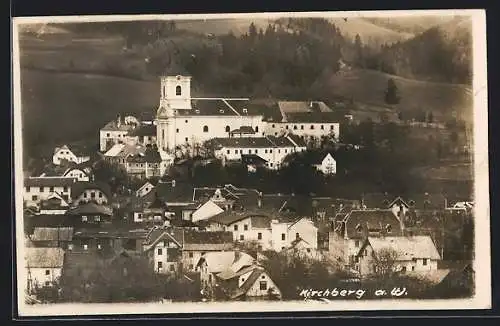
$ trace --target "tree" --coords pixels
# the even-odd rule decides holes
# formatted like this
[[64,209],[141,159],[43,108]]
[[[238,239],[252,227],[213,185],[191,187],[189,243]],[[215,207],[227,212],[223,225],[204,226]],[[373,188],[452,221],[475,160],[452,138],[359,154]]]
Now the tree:
[[388,248],[384,248],[377,253],[374,263],[376,273],[378,276],[383,278],[391,276],[395,271],[395,264],[398,254],[395,250]]
[[389,78],[387,86],[387,89],[385,93],[385,102],[390,105],[398,104],[400,102],[400,98],[397,86],[393,78]]
[[123,167],[118,164],[111,163],[105,160],[102,160],[97,162],[94,168],[93,174],[96,181],[102,182],[110,185],[112,191],[116,192],[124,186],[128,184],[128,177],[127,173]]
[[429,123],[433,123],[434,121],[434,116],[432,111],[430,111],[427,116],[427,122]]

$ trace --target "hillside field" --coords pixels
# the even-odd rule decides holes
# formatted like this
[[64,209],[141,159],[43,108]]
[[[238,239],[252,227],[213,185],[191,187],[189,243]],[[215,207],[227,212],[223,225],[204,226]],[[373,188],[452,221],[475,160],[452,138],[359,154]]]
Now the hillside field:
[[384,95],[387,88],[387,83],[390,78],[394,79],[398,88],[401,99],[400,104],[390,107],[394,110],[409,111],[421,110],[433,112],[435,117],[448,118],[452,116],[455,110],[458,116],[467,121],[472,121],[472,111],[473,101],[471,89],[461,85],[428,82],[402,78],[397,76],[390,75],[375,71],[356,69],[355,68],[342,70],[330,77],[328,86],[333,94],[354,99],[354,101],[378,106],[389,107],[385,104]]

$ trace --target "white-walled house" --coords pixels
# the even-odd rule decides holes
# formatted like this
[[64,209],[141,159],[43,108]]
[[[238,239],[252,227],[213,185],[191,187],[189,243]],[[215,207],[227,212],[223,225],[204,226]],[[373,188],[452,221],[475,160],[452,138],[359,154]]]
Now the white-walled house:
[[281,292],[269,275],[262,267],[257,264],[256,260],[245,252],[235,251],[228,251],[224,252],[211,252],[203,254],[196,265],[196,270],[200,272],[202,295],[209,297],[216,286],[220,288],[224,294],[228,299],[251,298],[263,298],[267,297],[272,293],[277,298],[281,298]]
[[306,150],[306,145],[303,140],[292,135],[278,137],[272,136],[244,138],[216,138],[212,140],[215,146],[215,156],[223,161],[224,163],[232,161],[242,161],[245,155],[255,155],[259,157],[264,161],[267,168],[272,169],[279,169],[283,164],[285,157],[296,152],[301,152]]
[[23,198],[27,206],[39,206],[41,201],[44,201],[54,194],[58,194],[60,196],[66,201],[70,201],[72,194],[72,188],[77,181],[75,178],[57,177],[29,177],[24,179],[24,189]]
[[56,165],[60,165],[62,161],[75,162],[73,163],[80,164],[86,162],[90,160],[90,155],[82,149],[76,146],[63,145],[63,146],[55,148],[52,161]]
[[279,220],[265,213],[237,212],[225,212],[208,219],[209,224],[208,229],[213,231],[220,230],[232,232],[234,241],[243,242],[252,242],[257,243],[261,250],[273,250],[279,252],[292,246],[297,239],[301,239],[312,249],[317,249],[318,245],[317,234],[318,229],[310,219],[299,217],[295,218],[281,217]]
[[93,182],[75,182],[72,186],[71,199],[72,197],[72,205],[78,205],[92,201],[100,205],[107,205],[110,201],[112,197],[111,192],[109,185],[103,183]]
[[174,228],[167,229],[165,228],[152,228],[146,237],[146,241],[143,247],[143,249],[151,261],[155,272],[161,274],[175,273],[179,271],[182,254],[182,248],[183,230]]
[[70,167],[64,172],[63,177],[75,178],[79,181],[90,181],[91,177],[90,173],[85,170],[85,169],[77,167]]
[[[430,236],[400,236],[396,237],[368,237],[359,251],[356,256],[357,262],[357,270],[361,276],[366,276],[379,273],[382,266],[377,265],[377,260],[381,258],[393,260],[393,266],[389,267],[395,272],[405,273],[408,272],[425,273],[437,270],[438,263],[441,259],[440,255],[433,241]],[[387,265],[382,268],[389,268]]]
[[210,199],[207,201],[195,210],[192,214],[192,222],[197,222],[206,220],[210,218],[223,212],[224,212],[224,209],[222,208],[213,201]]
[[337,166],[336,161],[330,153],[328,153],[319,164],[315,165],[316,169],[326,175],[333,175],[337,173]]
[[26,290],[30,293],[35,287],[47,287],[54,286],[58,281],[62,273],[65,252],[62,248],[38,247],[27,247],[25,250],[25,260]]
[[126,137],[128,133],[137,127],[136,122],[131,119],[122,119],[119,115],[116,120],[111,121],[104,126],[100,131],[100,151],[104,152],[110,149],[113,145],[118,144],[122,144],[126,142]]
[[142,197],[144,196],[153,190],[155,187],[151,182],[147,181],[136,191],[136,196],[138,197]]

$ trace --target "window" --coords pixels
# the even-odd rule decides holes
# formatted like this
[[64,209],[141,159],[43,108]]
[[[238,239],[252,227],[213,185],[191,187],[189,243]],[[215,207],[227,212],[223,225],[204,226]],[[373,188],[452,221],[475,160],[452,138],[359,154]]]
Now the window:
[[297,125],[294,125],[294,128],[292,129],[297,130]]
[[94,219],[95,222],[100,222],[101,221],[101,217],[99,216],[95,216]]
[[179,133],[179,128],[177,128],[176,131],[176,133]]
[[259,129],[257,125],[255,128],[255,132],[259,132]]
[[235,154],[238,154],[238,150],[235,150]]
[[273,167],[273,163],[270,163],[270,167]]
[[275,124],[272,124],[272,128],[275,128]]
[[91,198],[95,198],[95,192],[91,192]]
[[97,244],[97,249],[102,249],[102,248],[101,244]]
[[44,192],[44,187],[40,187],[40,192]]
[[285,153],[289,152],[287,151],[289,150],[285,149]]
[[304,125],[301,125],[301,130],[304,130]]
[[288,129],[288,125],[287,126],[286,124],[285,129]]
[[244,231],[248,231],[248,226],[246,223],[244,226]]
[[286,236],[285,233],[282,233],[281,238],[283,240],[285,240]]
[[38,200],[38,196],[34,195],[32,197],[33,202],[34,201]]
[[411,270],[412,268],[412,271],[415,271],[415,266],[412,266]]
[[88,220],[87,216],[82,216],[82,222],[87,222]]
[[311,125],[310,128],[312,131],[314,129],[314,125]]
[[262,240],[262,233],[259,232],[258,235],[258,240]]
[[230,127],[228,126],[225,127],[225,132],[230,132]]
[[243,241],[244,240],[244,236],[242,233],[240,236],[240,241]]
[[50,282],[48,281],[46,281],[45,284],[45,286],[50,286]]
[[83,248],[84,250],[88,250],[88,244],[83,244]]
[[50,191],[49,189],[50,192],[54,192],[54,187],[50,187]]
[[212,276],[213,275],[209,274],[209,282],[212,282]]
[[300,234],[298,233],[296,233],[296,239],[300,239]]
[[334,126],[332,124],[330,127],[330,130],[333,130],[334,128]]
[[98,197],[101,198],[103,197],[103,194],[100,192],[98,192]]
[[158,262],[157,265],[158,269],[162,269],[162,262]]
[[282,152],[280,150],[280,149],[278,149],[278,153]]
[[320,128],[322,130],[324,130],[324,125],[321,125]]
[[208,132],[209,131],[208,126],[205,125],[203,128],[203,132]]
[[234,225],[234,231],[238,231],[238,225]]
[[193,264],[189,264],[189,269],[191,270],[195,269],[194,268]]
[[359,240],[355,240],[355,247],[359,247],[360,241]]
[[193,253],[191,252],[189,252],[189,258],[193,258]]
[[389,223],[386,227],[386,231],[387,233],[391,233],[392,231],[392,227]]
[[310,249],[310,248],[307,248],[306,250],[309,254],[311,250]]
[[160,248],[158,248],[157,253],[158,255],[162,255],[162,249]]
[[249,148],[248,153],[251,154],[251,149],[250,150]]
[[106,137],[110,137],[110,133],[106,133]]
[[175,271],[175,267],[172,263],[169,268],[171,272],[172,271]]
[[268,150],[266,148],[265,151],[266,155],[268,152]]
[[402,273],[405,273],[407,269],[406,266],[403,266],[402,269]]
[[179,84],[177,87],[176,85],[176,96],[181,96],[182,92],[181,87]]
[[230,154],[230,150],[227,150],[227,154]]
[[50,270],[47,269],[45,272],[45,275],[50,275]]
[[188,120],[185,120],[185,123],[188,123]]
[[427,264],[427,259],[424,258],[423,261],[423,265],[426,266]]
[[185,137],[185,141],[188,142],[188,137]]
[[260,290],[264,290],[263,291],[267,290],[267,282],[265,281],[260,281]]

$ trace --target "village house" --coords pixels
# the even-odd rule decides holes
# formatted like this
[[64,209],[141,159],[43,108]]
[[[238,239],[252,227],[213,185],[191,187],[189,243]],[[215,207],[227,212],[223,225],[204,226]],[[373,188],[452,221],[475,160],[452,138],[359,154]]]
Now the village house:
[[61,275],[64,262],[65,251],[61,248],[50,248],[44,247],[40,248],[36,247],[27,247],[25,250],[25,267],[26,283],[25,287],[29,294],[38,288],[43,287],[50,287],[57,284]]
[[74,225],[79,225],[98,226],[103,224],[107,224],[111,223],[113,213],[112,209],[107,206],[101,205],[94,202],[88,202],[72,208],[67,211],[65,215],[71,216],[73,221],[74,221]]
[[63,146],[55,148],[52,161],[54,165],[60,165],[62,161],[73,162],[77,164],[81,164],[90,160],[90,156],[88,152],[82,148],[78,146],[74,145],[69,146],[64,144]]
[[276,136],[291,132],[305,140],[313,138],[319,139],[323,136],[331,136],[338,141],[340,134],[340,122],[344,118],[329,107],[324,102],[318,101],[312,101],[308,102],[300,101],[279,101],[270,106],[266,107],[264,120],[266,121],[265,130],[266,135],[274,135]]
[[137,191],[136,189],[136,193],[135,193],[137,197],[143,197],[155,188],[155,185],[152,184],[151,181],[146,181]]
[[302,217],[281,215],[274,212],[251,212],[245,211],[241,212],[234,211],[230,212],[224,212],[209,219],[207,229],[212,231],[221,230],[233,232],[233,240],[239,242],[256,242],[261,250],[273,250],[278,252],[292,246],[293,241],[299,239],[303,240],[308,250],[317,249],[318,245],[317,232],[317,228],[311,220]]
[[29,237],[31,245],[34,247],[45,248],[61,248],[65,250],[67,249],[71,250],[74,230],[73,227],[35,227],[32,235]]
[[335,160],[332,155],[329,152],[318,165],[317,163],[315,167],[318,171],[322,172],[325,175],[333,175],[337,173],[337,165]]
[[162,176],[165,172],[165,168],[161,166],[166,167],[162,163],[162,158],[156,147],[152,147],[148,144],[144,152],[140,152],[136,154],[130,154],[126,159],[125,169],[128,175],[142,179],[145,179],[153,177],[158,177]]
[[153,227],[146,236],[143,246],[143,252],[147,255],[150,260],[155,272],[161,274],[177,273],[181,271],[181,267],[182,251],[184,235],[183,230],[178,228],[169,228]]
[[152,124],[141,124],[140,126],[128,132],[125,139],[126,143],[133,146],[136,145],[146,146],[149,145],[156,145],[157,142],[156,137],[157,135],[156,126]]
[[354,264],[355,258],[364,242],[369,237],[386,236],[398,236],[402,235],[404,227],[399,219],[395,216],[391,210],[353,210],[346,214],[337,214],[333,222],[333,230],[329,234],[329,254],[332,257],[346,268],[351,268]]
[[438,262],[441,258],[432,240],[429,236],[387,236],[385,237],[369,237],[366,239],[356,255],[356,268],[361,276],[367,276],[388,271],[380,269],[390,269],[390,271],[402,273],[411,272],[427,272],[437,270]]
[[111,195],[111,191],[109,185],[99,182],[76,182],[71,185],[71,190],[72,206],[80,205],[84,203],[94,202],[100,205],[106,205],[110,203]]
[[[299,138],[289,135],[280,137],[270,136],[263,137],[241,138],[215,138],[212,140],[215,146],[215,156],[222,160],[223,164],[229,163],[235,161],[242,162],[242,155],[256,155],[266,162],[266,167],[270,169],[279,169],[283,164],[285,157],[292,153],[306,151],[306,144]],[[247,165],[252,164],[247,161]],[[254,162],[253,164],[259,164]]]
[[148,230],[132,225],[110,225],[101,224],[99,227],[89,227],[89,225],[85,228],[80,227],[74,231],[72,246],[72,251],[83,252],[99,252],[105,254],[117,252],[127,252],[141,254],[143,249],[143,243],[147,237]]
[[130,155],[137,155],[145,152],[146,148],[145,146],[137,145],[131,145],[124,143],[119,143],[114,145],[110,148],[104,154],[104,159],[109,162],[113,164],[119,164],[125,168],[127,160]]
[[408,210],[433,210],[440,211],[444,210],[448,207],[447,198],[442,194],[433,194],[427,193],[410,195],[405,198],[398,196],[392,196],[386,193],[370,193],[362,195],[362,205],[367,208],[390,209],[397,214],[402,206],[405,214]]
[[52,194],[57,194],[66,201],[70,201],[73,194],[72,192],[72,188],[77,181],[73,178],[57,177],[29,177],[24,179],[24,189],[23,198],[27,206],[34,206],[38,207],[41,201],[47,200]]
[[220,252],[234,250],[234,245],[232,233],[223,231],[221,232],[210,232],[202,231],[184,230],[184,235],[182,253],[182,259],[183,269],[186,271],[195,271],[196,264],[205,253],[212,252]]
[[100,151],[104,152],[108,150],[116,144],[121,144],[125,142],[127,134],[138,126],[138,122],[136,118],[135,120],[127,116],[125,119],[122,119],[120,115],[118,115],[117,119],[109,122],[104,127],[100,129]]
[[196,270],[200,272],[200,277],[202,293],[205,297],[214,298],[215,289],[220,289],[225,298],[233,300],[245,298],[248,299],[257,298],[261,299],[266,298],[280,298],[281,294],[280,290],[264,269],[258,265],[254,258],[244,252],[234,251],[229,251],[225,252],[212,252],[204,254],[199,260],[196,266]]
[[40,202],[39,209],[39,214],[57,215],[64,214],[69,208],[69,203],[57,193],[52,193],[54,194],[49,195],[47,199]]
[[61,161],[59,165],[55,165],[49,166],[44,168],[43,172],[38,177],[61,177],[74,178],[78,181],[90,181],[93,176],[92,173],[92,164],[89,160],[79,164],[73,162],[65,161]]

